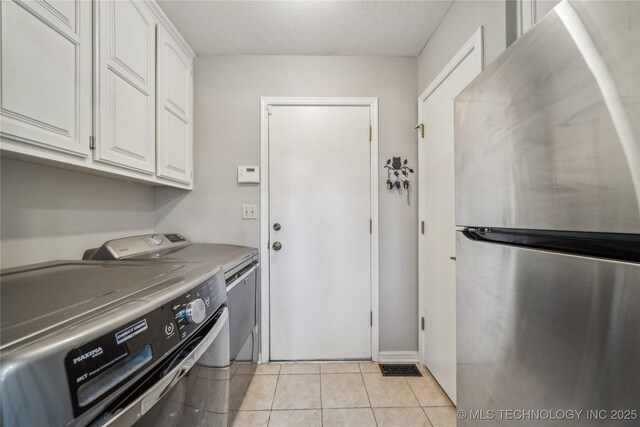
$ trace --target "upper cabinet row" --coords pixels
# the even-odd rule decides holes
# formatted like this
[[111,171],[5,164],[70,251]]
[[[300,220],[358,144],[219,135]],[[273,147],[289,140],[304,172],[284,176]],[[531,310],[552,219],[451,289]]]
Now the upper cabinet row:
[[101,0],[93,2],[78,0],[7,1],[1,1],[1,113],[0,132],[3,155],[93,171],[161,185],[191,188],[193,160],[193,52],[154,2],[142,0]]

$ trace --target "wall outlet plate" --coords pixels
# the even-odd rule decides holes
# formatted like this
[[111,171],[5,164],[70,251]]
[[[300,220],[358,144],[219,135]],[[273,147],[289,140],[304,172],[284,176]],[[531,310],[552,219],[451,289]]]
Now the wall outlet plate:
[[242,217],[242,219],[257,219],[257,205],[255,204],[243,204]]

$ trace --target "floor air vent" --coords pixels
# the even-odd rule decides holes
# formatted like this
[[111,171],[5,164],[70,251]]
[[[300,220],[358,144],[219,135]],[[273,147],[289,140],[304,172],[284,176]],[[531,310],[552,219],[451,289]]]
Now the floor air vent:
[[381,370],[383,376],[422,376],[419,370],[415,364],[384,364],[380,363],[379,366]]

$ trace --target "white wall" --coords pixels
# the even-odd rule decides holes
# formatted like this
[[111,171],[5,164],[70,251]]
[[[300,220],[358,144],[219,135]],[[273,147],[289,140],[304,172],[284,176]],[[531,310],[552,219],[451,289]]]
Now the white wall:
[[455,1],[419,56],[418,61],[418,93],[422,93],[430,83],[464,44],[480,26],[484,26],[484,64],[487,65],[501,53],[505,50],[507,43],[507,19],[506,2],[502,0],[480,0],[476,1]]
[[552,9],[561,1],[559,0],[528,0],[534,2],[535,14],[534,19],[535,17],[536,22],[538,21]]
[[370,96],[379,97],[380,219],[380,342],[382,351],[417,351],[417,207],[415,190],[411,196],[411,206],[407,205],[406,198],[385,190],[386,175],[382,171],[383,162],[392,156],[405,156],[413,167],[417,162],[416,134],[413,128],[417,113],[417,58],[401,57],[321,57],[291,56],[207,56],[196,58],[194,76],[195,189],[190,193],[162,188],[156,189],[155,231],[174,231],[183,233],[194,241],[231,243],[258,246],[260,239],[259,221],[241,220],[242,203],[259,203],[259,187],[254,185],[238,185],[236,181],[237,165],[258,165],[260,158],[260,117],[259,102],[261,96],[324,96],[345,97]]
[[531,26],[532,22],[518,22],[519,13],[525,19],[530,18],[537,22],[557,4],[560,0],[456,0],[452,5],[440,24],[418,57],[418,94],[422,93],[449,61],[476,30],[479,26],[483,26],[484,67],[488,65],[510,45],[519,35],[519,28],[526,32]]
[[128,235],[153,232],[153,187],[133,183],[9,159],[3,158],[0,165],[1,178],[0,229],[0,264],[2,268],[60,259],[80,259],[85,249],[97,246],[107,240]]

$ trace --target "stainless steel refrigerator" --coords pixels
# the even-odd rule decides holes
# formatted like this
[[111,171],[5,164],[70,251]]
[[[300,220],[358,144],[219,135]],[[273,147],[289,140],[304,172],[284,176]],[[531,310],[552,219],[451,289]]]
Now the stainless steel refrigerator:
[[640,425],[640,202],[640,1],[563,1],[500,56],[455,99],[456,222],[462,228],[457,234],[457,381],[459,426]]

